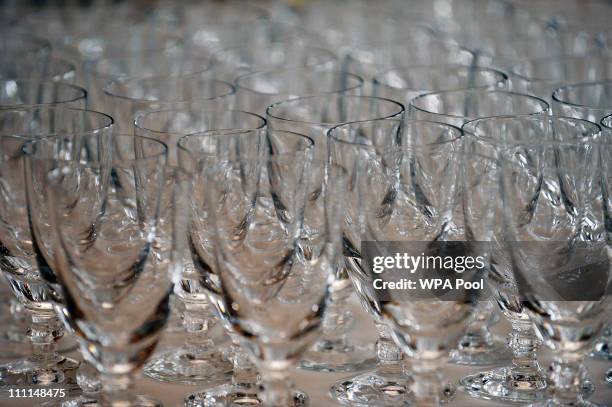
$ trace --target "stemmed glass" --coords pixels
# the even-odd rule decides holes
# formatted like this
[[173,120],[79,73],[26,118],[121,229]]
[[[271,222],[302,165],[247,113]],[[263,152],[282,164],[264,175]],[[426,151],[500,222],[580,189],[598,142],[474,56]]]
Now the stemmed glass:
[[235,80],[237,105],[241,109],[264,115],[267,107],[275,103],[294,98],[325,94],[362,95],[363,79],[350,73],[313,67],[308,68],[282,69],[250,73]]
[[[404,127],[400,121],[391,127],[391,121],[377,121],[345,124],[329,130],[331,160],[347,167],[352,181],[349,192],[347,221],[344,226],[345,253],[350,264],[351,277],[374,314],[388,325],[394,338],[409,357],[412,377],[397,371],[395,389],[389,389],[384,399],[370,400],[358,393],[354,394],[341,381],[332,387],[332,395],[346,404],[362,406],[377,405],[385,406],[408,405],[414,402],[418,405],[439,405],[454,395],[454,388],[441,374],[440,370],[449,352],[462,334],[471,316],[472,305],[468,298],[444,299],[414,296],[407,290],[379,289],[374,280],[387,281],[388,274],[377,274],[370,266],[372,258],[368,260],[367,243],[386,250],[394,250],[384,242],[396,244],[406,253],[423,255],[422,251],[454,256],[463,251],[463,232],[453,212],[458,198],[457,189],[459,162],[457,155],[461,150],[461,132],[458,128],[440,123],[407,120]],[[449,241],[458,241],[457,247],[444,245]]]
[[113,113],[119,129],[129,132],[133,131],[135,118],[144,112],[168,109],[180,102],[192,102],[224,99],[226,106],[231,107],[235,90],[233,86],[227,82],[210,79],[206,73],[195,73],[179,76],[167,76],[143,78],[130,78],[116,79],[108,83],[104,88],[107,110]]
[[[277,131],[268,131],[261,128],[256,130],[223,129],[206,131],[185,136],[180,139],[178,144],[179,162],[187,168],[197,170],[205,177],[202,166],[217,161],[232,158],[237,154],[257,157],[267,150],[272,154],[303,154],[312,147],[312,141],[304,136],[289,132]],[[233,364],[231,383],[221,385],[191,394],[184,400],[188,406],[197,406],[202,403],[233,402],[237,404],[259,404],[258,393],[257,371],[245,349],[241,345],[238,336],[228,329],[232,342],[229,356]],[[198,283],[206,271],[215,270],[210,218],[201,218],[198,225],[198,245],[200,249],[197,258],[192,256],[194,265],[190,274],[184,277],[199,295],[209,295],[214,285],[220,284],[214,279],[204,280],[204,284]],[[206,182],[194,183],[193,204],[206,208],[205,195]],[[264,214],[271,217],[275,216],[274,207],[271,200],[265,196],[261,196],[257,199],[265,209]],[[297,404],[305,397],[304,393],[295,390],[294,399]],[[205,302],[198,298],[207,308],[215,304],[214,299]]]
[[[343,207],[341,187],[347,181],[342,169],[322,163],[311,163],[313,141],[298,134],[279,131],[188,136],[192,142],[199,141],[202,148],[197,165],[206,172],[209,182],[194,190],[192,205],[192,224],[189,238],[194,262],[201,274],[200,281],[208,291],[224,323],[245,348],[259,369],[263,386],[261,392],[235,383],[232,387],[214,389],[189,396],[187,405],[234,404],[260,404],[268,406],[306,405],[307,395],[294,391],[287,381],[287,370],[316,337],[320,329],[339,254],[340,234],[338,220]],[[272,302],[276,313],[268,312]],[[273,202],[272,212],[267,202]],[[213,234],[208,228],[213,223]],[[245,263],[244,256],[252,259]],[[250,158],[240,159],[244,155]]]
[[[514,330],[508,340],[515,353],[512,367],[505,367],[464,377],[460,380],[461,388],[476,397],[515,402],[525,402],[546,399],[550,394],[550,390],[535,360],[536,343],[530,338],[532,326],[525,304],[520,300],[521,290],[512,273],[509,257],[509,244],[504,239],[500,186],[498,181],[499,165],[488,165],[487,160],[500,160],[505,148],[520,143],[546,142],[554,139],[565,142],[583,143],[594,132],[589,122],[562,118],[539,118],[532,116],[501,116],[473,120],[464,125],[466,155],[474,155],[474,159],[465,163],[464,200],[469,203],[464,208],[466,227],[472,240],[492,242],[491,247],[489,281],[493,288],[493,295]],[[593,391],[589,382],[583,385],[586,391]]]
[[0,120],[2,124],[1,138],[4,145],[2,152],[2,181],[7,193],[3,194],[2,217],[12,222],[2,228],[2,245],[10,249],[2,255],[2,270],[17,298],[31,316],[31,325],[29,331],[33,346],[33,355],[27,360],[21,360],[3,365],[1,369],[1,386],[22,385],[48,385],[64,383],[71,388],[75,387],[75,371],[78,366],[77,362],[59,355],[56,350],[56,343],[63,335],[63,330],[53,305],[54,299],[48,291],[44,279],[46,267],[39,255],[36,242],[32,237],[28,221],[23,159],[21,152],[21,145],[30,140],[64,132],[74,132],[106,135],[111,131],[113,120],[109,116],[99,113],[60,107],[30,107],[26,108],[0,111]]
[[581,83],[563,86],[554,91],[552,97],[552,105],[553,113],[557,115],[579,118],[597,123],[605,116],[612,113],[612,80],[604,80],[602,81]]
[[[508,151],[504,156],[501,179],[504,208],[505,239],[509,244],[513,271],[527,312],[548,347],[556,352],[550,371],[554,386],[552,399],[538,404],[544,406],[591,406],[595,404],[584,400],[581,385],[585,372],[582,359],[606,324],[610,307],[610,260],[607,252],[606,201],[609,188],[609,163],[610,146],[606,144],[553,142],[520,145]],[[588,132],[597,134],[596,124],[585,122],[581,127],[592,127]]]
[[[211,336],[211,331],[215,328],[216,320],[206,294],[193,281],[197,281],[196,270],[188,260],[181,284],[175,286],[175,294],[178,301],[183,304],[182,315],[183,324],[187,334],[183,345],[173,347],[154,355],[144,368],[145,374],[159,380],[189,384],[213,383],[227,378],[231,367]],[[265,127],[265,119],[255,114],[224,108],[223,104],[213,100],[173,105],[172,109],[148,112],[137,117],[135,122],[136,134],[160,140],[169,145],[169,160],[183,165],[190,160],[186,150],[179,153],[178,149],[185,150],[177,143],[180,138],[189,134],[208,131],[261,130]],[[186,147],[192,154],[198,150],[195,145]]]
[[[378,360],[374,359],[372,348],[354,342],[348,335],[351,327],[352,315],[349,304],[350,297],[353,292],[353,287],[346,268],[342,268],[332,289],[331,301],[326,311],[323,335],[304,356],[300,367],[312,370],[335,372],[345,372],[369,369],[377,362],[388,370],[401,370],[401,353],[384,330],[379,330],[376,356]],[[299,98],[280,102],[267,107],[268,128],[278,130],[294,130],[307,135],[315,141],[315,157],[325,161],[328,156],[328,140],[327,131],[336,125],[353,121],[383,119],[401,119],[404,115],[404,108],[402,104],[388,99],[335,94]],[[384,386],[372,387],[371,383],[382,383],[386,380],[378,375],[377,368],[346,380],[347,385],[370,394],[374,393],[384,399]]]
[[169,314],[169,296],[178,271],[182,266],[180,257],[184,248],[183,234],[188,190],[191,180],[185,172],[169,169],[165,166],[167,150],[162,142],[135,136],[114,135],[110,138],[73,134],[33,142],[30,146],[32,158],[55,151],[57,157],[70,157],[72,161],[56,160],[32,160],[32,170],[28,185],[29,214],[42,214],[31,218],[35,237],[46,244],[37,245],[45,258],[53,261],[52,272],[44,277],[57,291],[64,307],[63,318],[76,331],[83,355],[100,373],[102,390],[96,401],[85,400],[78,403],[105,405],[160,405],[155,400],[132,394],[132,376],[154,350]]

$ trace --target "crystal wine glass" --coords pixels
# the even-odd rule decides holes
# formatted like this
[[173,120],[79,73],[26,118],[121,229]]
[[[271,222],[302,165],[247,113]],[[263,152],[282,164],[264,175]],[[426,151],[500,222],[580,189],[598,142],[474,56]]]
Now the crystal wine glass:
[[[609,177],[608,159],[610,148],[609,144],[577,143],[556,142],[528,143],[514,147],[504,154],[501,180],[504,209],[505,238],[509,245],[513,271],[525,309],[548,347],[556,352],[550,371],[554,386],[552,399],[537,404],[544,406],[590,406],[594,404],[584,400],[581,385],[585,373],[582,359],[606,325],[610,304],[609,288],[611,284],[609,258],[607,251],[606,205]],[[598,131],[593,123],[583,122],[583,127],[591,127],[588,132],[596,135]]]
[[19,385],[50,385],[58,383],[66,383],[71,389],[75,387],[75,370],[78,366],[77,361],[58,355],[56,342],[63,336],[63,329],[54,308],[53,297],[47,289],[43,276],[46,262],[42,262],[31,234],[27,212],[23,157],[21,153],[21,145],[30,140],[68,131],[82,133],[107,134],[111,131],[113,120],[107,115],[83,110],[49,106],[50,107],[31,107],[0,111],[2,126],[1,138],[7,142],[3,150],[2,181],[9,194],[3,195],[3,219],[11,219],[11,223],[2,228],[2,244],[9,249],[3,256],[2,271],[7,278],[16,297],[31,316],[30,334],[33,347],[33,355],[27,360],[20,360],[1,366],[2,386]]
[[[307,135],[315,141],[315,157],[325,161],[328,156],[327,130],[336,125],[348,122],[381,118],[398,119],[404,117],[404,106],[397,102],[382,98],[329,94],[301,98],[275,103],[267,109],[268,127],[272,129],[293,130]],[[344,267],[338,276],[337,281],[333,288],[332,303],[327,307],[323,336],[305,355],[300,367],[312,370],[335,372],[357,371],[372,368],[376,361],[374,357],[380,358],[379,362],[386,366],[395,365],[394,369],[400,369],[401,353],[385,332],[379,331],[379,342],[386,352],[374,352],[370,346],[360,344],[348,337],[351,326],[352,315],[349,305],[350,297],[353,291],[353,286]],[[371,383],[385,382],[383,378],[378,377],[375,369],[358,375],[346,382],[354,388],[362,388],[366,392],[379,394],[382,399],[385,394],[380,390],[385,387],[372,387]]]

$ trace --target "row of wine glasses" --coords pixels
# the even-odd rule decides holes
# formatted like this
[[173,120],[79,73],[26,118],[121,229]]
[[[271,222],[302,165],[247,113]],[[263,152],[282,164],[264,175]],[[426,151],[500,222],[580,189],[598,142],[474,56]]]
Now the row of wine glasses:
[[[434,364],[420,360],[427,346],[407,350],[409,338],[422,338],[410,330],[422,316],[419,310],[384,305],[371,293],[372,284],[362,264],[359,245],[365,240],[427,241],[429,233],[439,232],[441,241],[489,240],[476,235],[465,214],[474,207],[467,204],[461,178],[454,178],[464,170],[476,121],[491,116],[526,116],[542,121],[550,112],[607,126],[612,114],[608,30],[605,25],[585,23],[584,15],[593,15],[609,6],[592,2],[583,13],[569,5],[538,8],[518,0],[442,0],[436,6],[416,1],[411,8],[392,0],[374,6],[358,0],[253,6],[239,2],[154,2],[142,10],[126,1],[111,5],[102,1],[91,5],[11,5],[4,17],[7,35],[0,43],[6,56],[0,67],[1,134],[27,141],[67,134],[92,141],[70,144],[60,139],[41,158],[12,139],[4,177],[7,220],[28,214],[28,200],[33,202],[30,214],[13,225],[5,221],[8,251],[1,266],[16,297],[3,304],[9,330],[0,340],[3,356],[29,356],[29,347],[22,345],[28,332],[36,351],[29,361],[11,362],[2,367],[2,385],[70,383],[75,395],[100,380],[92,372],[76,371],[77,362],[61,355],[70,346],[61,336],[77,337],[86,354],[97,335],[107,348],[117,334],[115,330],[96,330],[68,317],[71,308],[63,302],[80,295],[63,293],[47,201],[53,194],[38,186],[54,180],[40,160],[61,167],[75,155],[81,164],[99,165],[101,146],[122,158],[134,135],[165,144],[163,193],[175,188],[172,174],[190,173],[195,186],[182,196],[198,193],[189,216],[207,217],[209,178],[223,186],[210,169],[220,160],[231,160],[229,167],[220,167],[215,175],[230,177],[235,160],[241,187],[254,200],[251,209],[237,209],[226,228],[242,216],[247,249],[231,246],[217,255],[229,242],[217,241],[218,218],[201,219],[207,231],[191,230],[193,220],[185,220],[189,233],[185,243],[162,238],[160,226],[175,216],[171,209],[157,213],[145,246],[178,254],[171,262],[176,282],[168,297],[173,313],[158,350],[150,356],[162,326],[156,326],[150,334],[149,347],[129,370],[146,363],[144,374],[161,381],[200,385],[204,389],[187,397],[188,405],[257,403],[289,394],[295,404],[306,403],[305,393],[294,389],[282,395],[258,391],[261,382],[277,389],[286,373],[268,372],[270,360],[263,358],[280,344],[269,344],[272,335],[295,338],[256,317],[229,308],[241,294],[255,300],[252,292],[224,293],[220,276],[232,275],[224,284],[252,286],[255,270],[235,270],[231,262],[250,265],[251,256],[277,256],[268,246],[279,231],[310,234],[308,211],[294,202],[297,190],[285,197],[276,190],[293,167],[267,155],[310,150],[314,163],[325,163],[321,180],[301,180],[301,184],[326,182],[330,172],[348,171],[346,196],[347,219],[368,219],[368,212],[380,204],[387,213],[360,226],[356,220],[342,230],[345,259],[334,265],[324,303],[312,321],[321,335],[310,334],[289,359],[312,371],[345,372],[348,377],[331,386],[332,398],[348,405],[401,405],[442,393],[437,402],[452,397],[453,384],[432,379],[450,351],[450,362],[486,368],[461,379],[457,386],[474,397],[524,403],[551,400],[559,383],[574,376],[548,375],[537,362],[537,348],[545,337],[537,329],[513,269],[510,248],[504,256],[505,271],[487,273],[493,296],[472,304],[441,303],[436,323],[443,323],[449,310],[465,317],[452,321],[456,330],[449,337],[429,340],[428,346],[438,345]],[[142,186],[156,172],[144,170],[122,183],[119,169],[110,169],[99,210],[118,209],[117,218],[139,207],[135,189],[133,199],[111,197]],[[351,297],[355,293],[375,323],[378,339],[375,346],[360,342],[351,330]],[[532,135],[539,141],[560,136],[561,131],[581,137],[595,132],[595,127],[556,119]],[[506,128],[488,139],[483,159],[496,161],[488,167],[502,168],[500,151],[510,144]],[[289,253],[280,275],[291,281],[296,260],[321,265],[304,254],[312,248],[303,241],[311,237],[284,241],[299,248],[295,259]],[[80,261],[65,256],[79,271],[77,289],[93,289],[102,271],[81,271]],[[508,346],[489,330],[500,319],[496,307],[511,324]],[[91,229],[79,237],[105,240],[101,223],[90,213]],[[603,335],[593,354],[609,359],[610,336]],[[71,309],[80,311],[110,304],[85,294],[86,302]],[[138,284],[129,277],[142,274],[136,266],[120,278],[124,289]],[[581,391],[588,396],[601,378],[581,379]],[[112,382],[98,357],[84,357],[103,373],[103,382]],[[122,269],[130,257],[127,247],[114,258]],[[299,226],[288,219],[291,213],[306,213]],[[197,248],[202,232],[211,248]],[[297,140],[312,139],[313,146],[301,148]],[[367,187],[356,191],[355,181],[363,177]],[[107,290],[119,283],[102,279]],[[391,151],[407,143],[413,150]],[[102,186],[106,176],[90,177]],[[503,208],[496,209],[503,230]],[[300,166],[301,158],[286,160]]]

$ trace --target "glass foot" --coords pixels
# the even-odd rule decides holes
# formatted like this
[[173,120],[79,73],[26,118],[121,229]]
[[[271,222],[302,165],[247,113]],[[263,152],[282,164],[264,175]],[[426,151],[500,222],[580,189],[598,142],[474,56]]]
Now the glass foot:
[[[203,391],[191,394],[185,398],[184,407],[215,407],[222,406],[226,407],[251,406],[264,406],[257,393],[257,387],[247,387],[237,386],[230,384],[226,384]],[[293,390],[293,403],[286,407],[304,407],[308,405],[308,397],[304,392],[297,390]]]
[[361,371],[371,369],[376,365],[377,361],[375,353],[374,345],[364,345],[336,344],[326,341],[321,341],[304,354],[299,368],[308,370],[326,372],[348,372]]
[[523,382],[515,382],[515,386],[509,385],[507,377],[509,369],[504,367],[490,371],[478,373],[464,377],[459,380],[460,389],[464,391],[473,397],[481,399],[520,403],[531,403],[549,399],[551,395],[550,390],[543,376],[535,377]]
[[35,362],[27,360],[22,360],[9,363],[0,366],[0,388],[21,387],[54,386],[61,384],[63,388],[67,388],[70,391],[78,388],[76,377],[76,372],[80,362],[67,358],[62,358],[57,363],[51,366],[42,366]]
[[531,404],[530,403],[529,407],[569,407],[567,406],[574,407],[607,407],[607,405],[595,403],[590,402],[586,400],[581,400],[577,402],[571,402],[571,404],[565,403],[559,403],[552,400],[547,400],[547,401]]
[[104,401],[95,397],[82,395],[78,397],[60,400],[56,400],[50,401],[40,404],[40,407],[96,407],[109,406],[132,407],[163,407],[163,404],[159,401],[147,396],[137,395],[128,399],[112,400]]
[[410,387],[412,381],[411,377],[400,374],[396,375],[383,376],[379,375],[374,372],[369,372],[335,383],[330,390],[331,397],[342,404],[347,405],[361,407],[368,407],[372,406],[383,407],[393,407],[413,404],[413,397]]
[[458,348],[451,351],[449,361],[454,364],[478,366],[497,365],[502,365],[508,363],[512,358],[512,352],[508,347],[506,342],[499,339],[494,339],[489,342],[476,346],[470,346],[470,344],[460,344]]
[[196,358],[192,353],[184,349],[172,350],[168,350],[154,356],[152,360],[144,367],[143,371],[147,376],[160,381],[178,383],[190,385],[223,383],[230,380],[232,371],[232,365],[228,361],[224,359],[222,353],[212,353],[205,359]]

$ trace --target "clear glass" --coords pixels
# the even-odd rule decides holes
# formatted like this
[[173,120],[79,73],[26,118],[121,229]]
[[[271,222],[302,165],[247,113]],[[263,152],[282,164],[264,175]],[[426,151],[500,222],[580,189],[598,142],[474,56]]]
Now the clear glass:
[[511,77],[513,91],[530,94],[543,98],[552,104],[552,93],[559,87],[569,83],[579,83],[596,81],[612,77],[612,59],[590,55],[588,56],[559,56],[543,58],[535,58],[522,61],[513,67]]
[[607,80],[603,81],[583,83],[563,86],[555,90],[552,96],[552,110],[555,115],[579,118],[597,123],[604,117],[612,113],[612,80]]
[[[28,200],[31,215],[42,207],[42,214],[33,218],[34,236],[45,242],[49,236],[56,238],[50,248],[42,247],[44,256],[53,255],[53,277],[45,276],[49,283],[58,287],[61,293],[65,320],[77,333],[83,356],[99,371],[102,388],[95,402],[102,406],[160,405],[152,399],[132,394],[132,374],[145,362],[156,346],[169,314],[169,296],[182,263],[178,255],[185,249],[182,233],[186,224],[186,192],[191,181],[187,173],[165,167],[167,149],[161,142],[136,136],[114,135],[109,137],[71,135],[40,140],[30,145],[34,157],[54,150],[61,157],[73,157],[75,161],[33,160],[31,183]],[[90,399],[80,399],[76,405],[92,404]],[[84,280],[87,284],[74,283]]]
[[32,79],[33,80],[22,80],[4,79],[0,81],[0,109],[7,109],[23,107],[30,107],[54,105],[61,105],[65,107],[80,108],[86,108],[86,102],[87,92],[83,89],[77,86],[66,83]]
[[341,71],[321,69],[315,68],[282,69],[251,73],[236,79],[236,105],[241,109],[264,115],[267,107],[275,103],[297,98],[324,94],[361,95],[364,80],[355,75]]
[[[23,308],[32,317],[28,331],[31,337],[33,354],[26,360],[19,360],[2,366],[2,386],[35,384],[46,385],[57,383],[65,383],[70,389],[77,389],[75,371],[78,367],[78,363],[57,353],[57,342],[65,334],[54,308],[53,297],[46,289],[42,276],[45,262],[41,262],[32,239],[29,226],[27,213],[24,165],[21,153],[21,145],[34,138],[38,138],[64,131],[72,131],[102,133],[110,133],[113,123],[112,118],[103,114],[81,110],[50,106],[48,107],[28,107],[0,111],[2,126],[0,137],[7,140],[6,149],[3,148],[3,182],[12,192],[3,199],[10,199],[1,206],[7,211],[2,218],[14,219],[15,224],[8,228],[3,228],[2,236],[3,245],[12,248],[4,256],[2,271],[7,278],[13,292]],[[18,240],[22,243],[16,244],[16,236],[22,236]]]
[[457,65],[437,65],[427,65],[395,67],[377,74],[374,78],[374,95],[399,101],[407,105],[417,96],[427,93],[438,91],[454,90],[478,88],[489,89],[503,89],[509,87],[508,76],[501,71],[473,66]]
[[206,73],[197,73],[189,75],[142,78],[128,78],[113,80],[104,87],[106,110],[112,113],[120,130],[129,132],[134,130],[134,119],[141,114],[149,111],[169,109],[178,102],[192,102],[213,100],[223,98],[227,105],[231,107],[235,91],[234,87],[226,82],[210,79]]
[[[216,343],[211,334],[218,322],[206,294],[197,284],[198,278],[193,264],[189,264],[183,271],[183,277],[180,284],[175,287],[175,297],[182,305],[181,318],[183,322],[183,331],[187,333],[183,342],[154,354],[143,370],[145,374],[158,380],[188,384],[209,384],[227,380],[232,369],[224,354],[225,349],[220,347],[221,343]],[[240,129],[249,130],[262,130],[265,126],[265,119],[255,114],[240,111],[228,110],[221,106],[214,107],[214,103],[197,102],[175,105],[174,109],[149,112],[136,118],[136,134],[160,140],[169,145],[169,161],[178,163],[189,159],[177,152],[179,139],[189,134],[207,131]]]
[[[350,121],[373,120],[380,118],[399,119],[404,116],[404,106],[397,102],[381,98],[332,94],[328,95],[319,95],[280,102],[268,107],[267,112],[268,127],[277,130],[291,130],[306,134],[315,141],[315,156],[322,160],[328,158],[328,140],[327,131],[336,125]],[[347,270],[343,268],[339,273],[336,284],[332,288],[332,302],[327,309],[323,336],[303,357],[301,367],[310,370],[337,372],[357,371],[372,368],[376,362],[376,355],[383,358],[383,353],[375,351],[372,347],[357,343],[349,337],[352,318],[349,302],[353,289]],[[360,376],[350,382],[361,383],[365,386],[370,386],[371,380]],[[393,346],[381,328],[379,338],[392,349]],[[398,369],[399,360],[396,359],[394,369]],[[393,360],[393,351],[389,350],[389,357]],[[372,370],[368,374],[376,376],[376,371]],[[395,353],[399,353],[396,347]]]
[[[461,131],[455,127],[439,123],[420,121],[393,122],[387,121],[349,123],[330,129],[331,160],[347,167],[352,184],[349,192],[347,221],[344,227],[345,252],[350,254],[351,276],[373,315],[388,326],[395,341],[410,358],[410,377],[404,376],[401,388],[378,399],[367,399],[364,395],[347,393],[345,382],[339,382],[332,387],[332,394],[345,404],[362,406],[371,405],[393,406],[402,404],[435,405],[446,403],[454,396],[454,386],[442,375],[441,370],[450,351],[463,334],[472,314],[472,304],[468,301],[449,301],[433,299],[414,299],[407,290],[406,297],[383,300],[374,288],[373,279],[385,276],[374,274],[363,262],[361,248],[364,241],[430,242],[435,241],[464,241],[462,220],[456,208],[459,160],[455,154],[461,150]],[[350,395],[364,397],[352,399]]]
[[[582,360],[606,325],[609,313],[610,297],[607,291],[611,283],[609,260],[606,250],[606,206],[600,204],[606,197],[609,175],[608,160],[610,145],[594,144],[587,139],[582,143],[545,143],[521,145],[504,155],[501,180],[504,209],[505,239],[509,242],[513,273],[520,287],[521,298],[545,345],[556,352],[550,370],[550,379],[554,386],[552,399],[541,402],[541,406],[591,406],[595,404],[585,400],[581,384],[586,373]],[[600,130],[595,124],[579,120],[573,121],[559,119],[552,123],[553,131],[565,123],[572,123],[575,131],[585,135],[596,135]],[[534,180],[537,176],[544,185],[542,193],[534,193]],[[525,198],[533,201],[534,205],[524,206]],[[569,286],[567,279],[559,277],[573,275]],[[556,228],[550,228],[552,221]]]
[[500,90],[492,90],[471,89],[463,90],[434,92],[416,97],[410,102],[408,110],[410,119],[436,121],[461,127],[467,121],[484,117],[507,115],[547,115],[549,111],[549,104],[544,100],[538,97]]
[[[307,396],[292,389],[287,380],[287,369],[299,360],[300,354],[317,337],[334,272],[340,237],[337,216],[343,206],[339,200],[343,194],[331,184],[344,183],[345,177],[334,166],[327,169],[325,163],[310,163],[313,141],[299,134],[279,131],[213,132],[184,137],[180,143],[182,152],[195,154],[195,162],[203,175],[214,182],[204,189],[197,183],[192,196],[192,225],[189,233],[193,260],[200,275],[200,279],[226,326],[245,349],[260,371],[262,391],[258,391],[253,384],[254,375],[235,377],[232,385],[215,388],[189,396],[187,405],[231,404],[258,404],[269,406],[306,405]],[[267,306],[243,305],[255,300],[274,303],[274,309],[285,311],[270,313]],[[228,227],[242,235],[240,245],[227,245],[226,237],[235,240],[238,235],[221,231]],[[233,197],[223,203],[215,194],[222,192]],[[302,209],[305,213],[302,227],[297,215]],[[253,262],[243,263],[244,255],[252,256]],[[229,181],[239,175],[238,183]],[[303,252],[303,259],[293,258]],[[234,279],[242,275],[239,285]],[[231,160],[241,156],[252,158]],[[248,373],[242,369],[234,373]],[[234,217],[234,210],[241,213]]]

